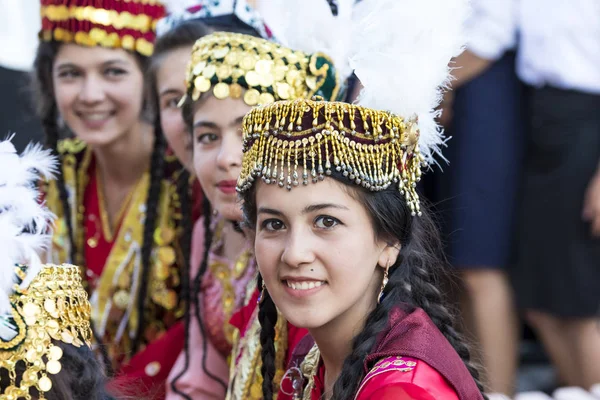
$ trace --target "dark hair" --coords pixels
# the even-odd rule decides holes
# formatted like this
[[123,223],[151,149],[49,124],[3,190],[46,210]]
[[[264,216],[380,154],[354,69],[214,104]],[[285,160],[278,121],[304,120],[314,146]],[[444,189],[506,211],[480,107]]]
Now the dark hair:
[[[133,352],[137,351],[142,341],[145,315],[144,311],[151,267],[151,254],[154,243],[154,232],[157,222],[158,206],[164,172],[164,155],[166,144],[158,118],[154,118],[154,145],[151,156],[150,175],[150,182],[146,205],[146,216],[144,224],[141,254],[142,261],[141,282],[138,300],[138,313],[139,317],[138,328],[133,343]],[[34,63],[33,86],[37,111],[42,123],[46,138],[46,144],[62,164],[63,160],[58,151],[58,143],[60,136],[60,131],[58,125],[58,112],[55,97],[52,73],[53,65],[61,45],[60,42],[40,42]],[[77,257],[79,251],[83,255],[83,249],[78,249],[74,236],[74,228],[62,168],[59,168],[57,175],[57,185],[65,219],[67,226],[70,245],[70,255],[71,261],[84,267],[85,263],[83,257]],[[142,72],[145,76],[148,63],[148,59],[136,53],[133,53]],[[143,110],[148,110],[147,95],[145,91]],[[141,118],[148,117],[142,114]]]
[[[402,245],[398,258],[389,271],[389,280],[382,300],[369,315],[361,332],[354,338],[351,353],[345,360],[340,374],[334,386],[332,399],[341,400],[353,398],[364,375],[364,359],[375,347],[378,334],[386,327],[390,311],[401,304],[420,308],[424,310],[456,351],[463,361],[476,382],[479,389],[483,393],[483,388],[479,380],[479,370],[471,363],[469,348],[456,329],[453,317],[446,305],[446,299],[440,288],[446,272],[446,264],[439,235],[435,225],[424,209],[422,217],[411,217],[411,212],[404,198],[395,185],[391,185],[384,191],[372,192],[352,184],[340,172],[334,172],[331,177],[342,183],[349,193],[364,205],[370,217],[373,228],[378,238],[392,242],[399,241]],[[275,367],[274,330],[277,319],[276,307],[266,291],[265,296],[259,307],[259,319],[262,329],[261,333],[263,389],[264,399],[272,398]],[[243,207],[246,221],[252,229],[256,225],[256,184],[243,195]]]
[[[259,36],[257,32],[233,15],[209,18],[198,20],[191,20],[182,22],[159,38],[155,46],[155,52],[152,59],[157,61],[152,63],[150,79],[153,91],[156,92],[156,72],[161,61],[165,54],[180,47],[193,45],[197,39],[213,32],[222,31]],[[208,268],[208,258],[214,234],[211,228],[211,217],[212,211],[210,203],[207,198],[203,195],[202,213],[204,220],[204,251],[199,269],[190,283],[187,275],[183,280],[186,303],[185,322],[184,367],[180,373],[171,381],[171,388],[174,392],[187,399],[191,400],[189,396],[179,391],[176,385],[178,381],[188,369],[190,357],[189,335],[192,319],[197,322],[202,335],[207,334],[201,315],[200,309],[201,305],[198,300],[202,279]],[[207,364],[207,343],[205,339],[202,343],[203,350],[202,367],[205,374],[227,390],[227,383],[209,371]],[[184,120],[191,134],[193,122],[193,102],[186,101],[182,110]],[[154,104],[158,106],[158,97],[155,93]],[[184,199],[180,191],[180,196],[183,205]]]
[[[63,354],[60,360],[61,366],[61,371],[57,374],[51,376],[52,388],[49,392],[44,393],[45,398],[49,400],[77,399],[98,400],[113,400],[114,398],[109,395],[105,388],[107,379],[102,370],[101,364],[97,361],[93,352],[89,347],[85,346],[77,347],[54,340],[54,344],[62,349]],[[2,383],[1,387],[3,392],[8,386],[10,381],[6,369],[0,369],[0,379]],[[18,362],[15,370],[18,377],[22,377],[25,370],[25,364],[22,362]],[[29,393],[35,397],[39,395],[33,386]],[[17,387],[19,386],[19,380],[16,381]]]

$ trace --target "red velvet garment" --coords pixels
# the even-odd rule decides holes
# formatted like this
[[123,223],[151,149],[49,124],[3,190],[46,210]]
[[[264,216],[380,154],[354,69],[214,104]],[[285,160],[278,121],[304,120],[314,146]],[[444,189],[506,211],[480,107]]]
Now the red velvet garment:
[[365,360],[365,372],[369,371],[376,362],[384,358],[396,356],[410,357],[424,362],[441,374],[454,389],[460,400],[482,400],[483,397],[476,384],[460,357],[451,345],[423,310],[417,308],[410,312],[397,308],[390,313],[390,321],[388,329],[381,334],[373,351]]
[[[390,357],[380,361],[377,365],[383,367],[376,371],[372,370],[363,380],[355,400],[458,400],[457,394],[447,381],[434,369],[426,363],[413,358],[401,357]],[[315,381],[314,389],[311,393],[311,400],[320,400],[323,396],[325,368],[321,362]],[[393,362],[403,365],[395,366]]]
[[[482,400],[483,397],[463,362],[451,345],[423,310],[417,309],[408,312],[396,307],[390,314],[388,328],[380,334],[373,351],[366,357],[364,366],[366,375],[361,384],[357,400],[395,399],[430,400],[434,399],[463,400]],[[311,399],[320,399],[324,389],[324,366],[321,364],[315,379],[314,389],[311,394]],[[305,339],[299,344],[294,352],[292,361],[302,359],[307,353],[311,346]],[[290,400],[294,397],[281,392],[293,393],[290,386],[279,392],[278,400]],[[384,365],[385,361],[391,364],[396,360],[402,366]],[[404,365],[407,361],[415,364]]]

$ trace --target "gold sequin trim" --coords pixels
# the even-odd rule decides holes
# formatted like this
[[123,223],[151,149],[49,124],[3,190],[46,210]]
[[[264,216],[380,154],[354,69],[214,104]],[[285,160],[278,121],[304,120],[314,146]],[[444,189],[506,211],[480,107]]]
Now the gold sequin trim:
[[75,19],[79,21],[88,21],[94,24],[113,27],[118,30],[125,29],[131,29],[145,33],[149,32],[153,30],[154,18],[145,14],[140,14],[136,15],[126,11],[121,12],[88,6],[83,6],[49,5],[41,7],[41,12],[42,18],[47,18],[51,21],[56,22],[63,22],[71,19]]
[[396,115],[346,103],[301,99],[293,101],[278,102],[271,105],[255,108],[245,116],[242,127],[244,156],[237,186],[239,193],[248,190],[259,176],[266,184],[277,184],[290,190],[300,184],[316,183],[336,171],[343,174],[350,181],[371,191],[381,191],[394,184],[404,196],[414,216],[420,214],[420,203],[416,187],[421,178],[421,167],[423,160],[418,147],[419,132],[417,121],[407,121]]
[[[251,106],[259,104],[269,104],[277,100],[307,98],[318,92],[326,83],[329,71],[333,64],[330,58],[320,52],[312,55],[293,50],[263,39],[241,34],[217,32],[199,39],[194,45],[191,58],[186,75],[187,96],[191,96],[191,100],[196,101],[202,94],[211,91],[217,99],[232,98],[243,98],[244,102]],[[336,74],[330,99],[335,99],[339,92],[339,80]],[[317,60],[327,61],[317,68]],[[183,97],[181,105],[187,97]]]

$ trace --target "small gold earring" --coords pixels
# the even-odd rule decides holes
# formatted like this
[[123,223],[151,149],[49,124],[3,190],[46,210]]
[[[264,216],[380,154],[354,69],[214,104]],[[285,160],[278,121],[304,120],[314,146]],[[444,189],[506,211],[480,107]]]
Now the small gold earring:
[[389,259],[384,270],[384,275],[378,298],[378,304],[380,304],[384,296],[384,291],[386,286],[388,282],[388,273],[390,265]]
[[266,288],[264,281],[262,283],[262,288],[259,296],[257,300],[257,304],[261,304],[264,300],[265,296],[265,292]]

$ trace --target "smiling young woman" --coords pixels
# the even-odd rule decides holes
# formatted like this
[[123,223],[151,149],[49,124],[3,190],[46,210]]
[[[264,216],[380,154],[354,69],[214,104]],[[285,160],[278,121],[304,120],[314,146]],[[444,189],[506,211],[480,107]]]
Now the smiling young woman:
[[[462,49],[461,26],[468,4],[461,0],[429,0],[416,3],[409,0],[363,0],[354,11],[367,19],[354,24],[352,62],[364,88],[356,105],[318,99],[282,101],[252,109],[243,120],[243,160],[238,185],[246,223],[253,236],[261,293],[258,299],[260,329],[255,332],[262,346],[263,398],[285,399],[326,400],[437,399],[475,400],[484,398],[478,370],[471,362],[468,348],[456,329],[441,288],[446,269],[439,235],[416,191],[423,162],[432,160],[443,140],[434,119],[442,88],[448,75],[448,61]],[[282,317],[293,325],[308,329],[315,345],[304,339],[297,347],[280,387],[276,369],[276,327]],[[406,24],[401,31],[391,29],[399,18]]]
[[[241,171],[243,146],[241,129],[243,117],[255,105],[285,98],[308,97],[314,93],[333,100],[339,92],[339,80],[331,60],[323,55],[297,52],[256,36],[260,31],[266,34],[268,30],[252,10],[250,16],[242,1],[237,1],[233,15],[226,18],[235,23],[200,39],[194,45],[186,75],[186,90],[182,104],[184,120],[192,134],[193,168],[205,194],[205,213],[194,229],[191,286],[192,299],[188,313],[187,345],[172,373],[169,397],[205,398],[262,399],[260,369],[260,343],[250,334],[250,341],[243,338],[245,334],[258,326],[256,301],[249,301],[256,293],[256,271],[252,248],[238,226],[243,218],[236,190],[237,179]],[[307,333],[289,326],[284,322],[278,327],[280,348],[277,366],[283,374],[290,341],[293,348],[297,340]],[[304,78],[314,79],[315,86],[309,87]],[[232,317],[236,322],[229,324]],[[211,12],[213,17],[219,13]]]
[[92,306],[92,324],[107,366],[118,376],[120,386],[133,388],[135,395],[160,396],[165,380],[183,343],[183,326],[178,322],[184,311],[179,296],[182,266],[187,255],[183,253],[180,205],[176,188],[182,165],[165,154],[166,143],[157,120],[151,116],[145,94],[144,78],[155,35],[152,28],[158,18],[164,16],[164,8],[156,1],[84,1],[73,7],[70,1],[42,1],[42,29],[35,65],[34,83],[39,114],[42,119],[48,146],[60,160],[60,172],[57,181],[47,184],[45,196],[50,209],[59,217],[48,258],[55,263],[72,262],[82,267]]

